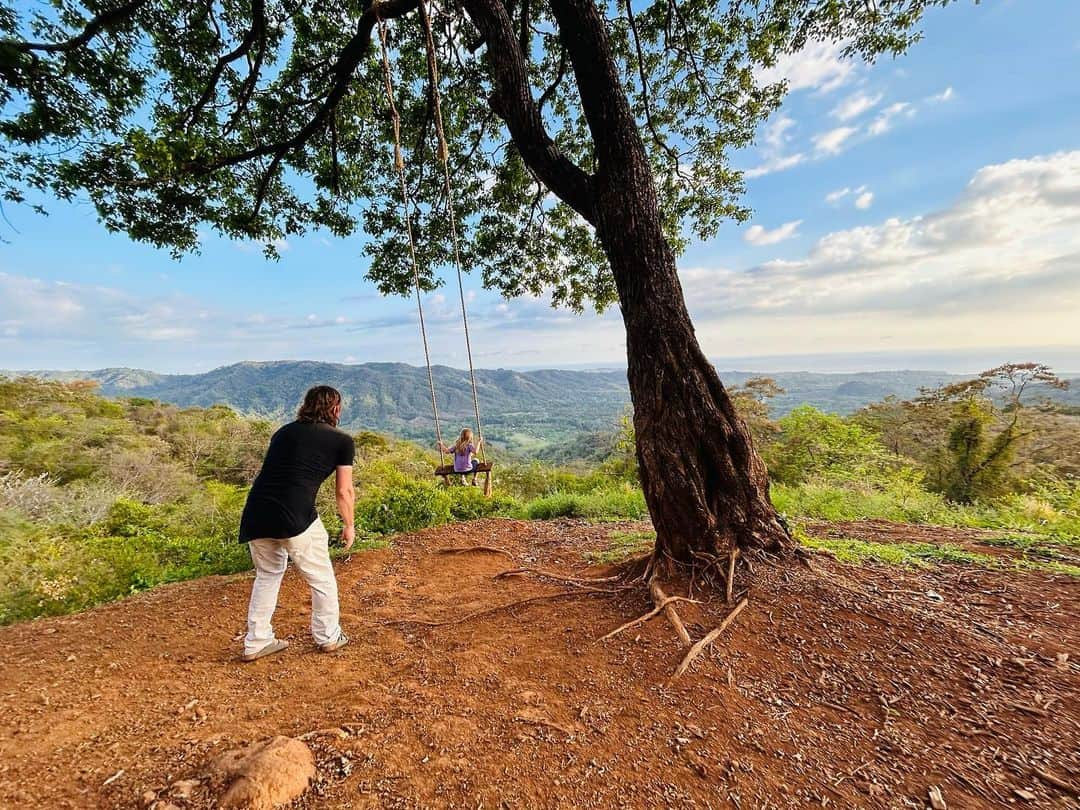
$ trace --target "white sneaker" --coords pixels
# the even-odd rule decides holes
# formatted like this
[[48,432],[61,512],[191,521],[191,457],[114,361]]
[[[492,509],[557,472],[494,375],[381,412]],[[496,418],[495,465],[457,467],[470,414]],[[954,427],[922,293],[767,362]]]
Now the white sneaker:
[[342,631],[335,641],[320,645],[320,651],[326,653],[337,651],[349,643],[349,639]]
[[246,653],[242,655],[241,660],[245,662],[250,662],[279,652],[285,649],[289,646],[289,642],[278,639],[269,643],[261,649],[253,653]]

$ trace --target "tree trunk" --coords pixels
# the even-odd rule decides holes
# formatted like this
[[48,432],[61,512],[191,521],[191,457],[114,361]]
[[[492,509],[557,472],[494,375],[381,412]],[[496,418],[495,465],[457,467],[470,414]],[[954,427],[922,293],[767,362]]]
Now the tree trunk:
[[793,542],[770,502],[767,468],[754,450],[748,428],[738,416],[716,372],[697,342],[677,273],[674,254],[664,234],[652,170],[610,50],[605,24],[593,0],[550,0],[572,63],[585,114],[596,144],[598,170],[592,179],[594,223],[613,270],[627,336],[628,378],[633,406],[640,479],[657,535],[657,553],[680,563],[693,563],[696,552],[714,556],[736,548],[756,548],[778,553],[793,549]]
[[672,251],[662,232],[651,176],[637,171],[609,183],[597,203],[598,233],[614,272],[627,338],[628,379],[633,407],[641,483],[657,535],[657,551],[678,562],[692,563],[695,552],[716,555],[734,548],[759,548],[778,553],[789,549],[792,542],[770,502],[766,467],[754,449],[748,428],[737,415],[715,369],[700,349],[686,307]]
[[795,546],[769,500],[767,471],[716,372],[699,347],[686,307],[671,248],[664,234],[651,168],[610,49],[605,23],[594,0],[548,0],[573,67],[583,109],[595,146],[597,172],[588,176],[567,161],[544,130],[542,118],[531,97],[524,60],[504,5],[496,0],[465,0],[466,8],[485,38],[496,87],[490,105],[506,122],[523,158],[554,192],[592,223],[611,263],[627,335],[628,377],[633,407],[641,482],[657,535],[656,554],[679,563],[693,563],[696,552],[714,556],[737,548],[786,552]]

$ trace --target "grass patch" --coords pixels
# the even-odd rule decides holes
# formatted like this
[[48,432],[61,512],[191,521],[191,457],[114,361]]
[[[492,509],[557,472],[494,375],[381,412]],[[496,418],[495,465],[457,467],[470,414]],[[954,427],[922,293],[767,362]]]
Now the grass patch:
[[1020,570],[1038,571],[1046,573],[1062,575],[1068,576],[1076,578],[1080,578],[1080,566],[1061,562],[1056,560],[1035,560],[1023,558],[1016,561],[1016,567]]
[[813,519],[833,522],[875,519],[904,523],[999,530],[1040,536],[1046,542],[1080,548],[1080,521],[1071,505],[1027,495],[1012,495],[990,501],[968,505],[950,503],[941,496],[916,487],[899,486],[885,490],[851,484],[846,486],[817,482],[809,482],[796,485],[774,484],[771,488],[772,500],[777,509],[790,519]]
[[561,492],[532,500],[524,506],[525,517],[534,520],[548,520],[560,517],[570,517],[601,521],[626,520],[640,520],[649,516],[642,491],[636,488],[618,486],[586,493],[571,493]]
[[[816,538],[797,532],[799,542],[806,548],[829,552],[840,562],[859,565],[870,562],[908,567],[925,568],[935,564],[973,565],[991,569],[1039,572],[1080,578],[1080,566],[1073,564],[1073,558],[1061,554],[1053,548],[1034,544],[1027,538],[1007,537],[985,542],[995,545],[1017,548],[1023,543],[1024,555],[1011,560],[971,551],[952,544],[908,543],[877,543],[850,538]],[[1040,555],[1033,558],[1030,554]]]
[[609,533],[608,538],[609,542],[607,548],[601,551],[586,552],[585,558],[594,563],[611,564],[621,562],[630,558],[650,551],[655,543],[656,535],[654,531],[642,531],[632,532],[614,531]]
[[926,567],[933,563],[971,564],[994,568],[998,563],[993,556],[969,551],[953,544],[905,543],[877,543],[850,538],[814,538],[800,533],[799,540],[804,547],[829,552],[838,560],[845,563],[862,564],[870,561],[910,567]]

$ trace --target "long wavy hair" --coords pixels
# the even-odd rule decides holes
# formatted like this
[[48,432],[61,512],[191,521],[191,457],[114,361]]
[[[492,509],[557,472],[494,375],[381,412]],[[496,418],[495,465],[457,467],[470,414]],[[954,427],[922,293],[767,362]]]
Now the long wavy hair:
[[307,391],[303,403],[297,413],[297,421],[308,423],[321,423],[336,426],[338,422],[337,408],[343,402],[340,392],[330,386],[320,385],[311,388]]
[[453,451],[458,454],[462,454],[471,442],[472,444],[473,434],[470,428],[466,428],[461,431],[458,439],[453,446]]

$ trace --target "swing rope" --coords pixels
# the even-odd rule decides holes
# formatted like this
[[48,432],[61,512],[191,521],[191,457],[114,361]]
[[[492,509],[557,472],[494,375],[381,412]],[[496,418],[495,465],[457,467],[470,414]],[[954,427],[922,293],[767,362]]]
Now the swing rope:
[[441,106],[440,83],[432,25],[425,0],[419,0],[419,14],[424,28],[428,71],[433,101],[435,129],[438,143],[438,156],[442,166],[449,221],[465,339],[480,458],[482,462],[486,461],[481,422],[476,378],[471,347],[466,301],[463,286],[463,275],[455,210],[455,204],[449,162],[449,150],[445,134]]
[[394,141],[394,161],[400,184],[406,230],[414,282],[419,321],[428,378],[434,422],[441,464],[445,464],[446,459],[435,390],[426,326],[422,305],[422,288],[410,213],[410,203],[400,139],[400,118],[395,102],[386,37],[386,23],[378,14],[378,2],[375,6],[378,26],[384,77],[384,85],[391,116]]

